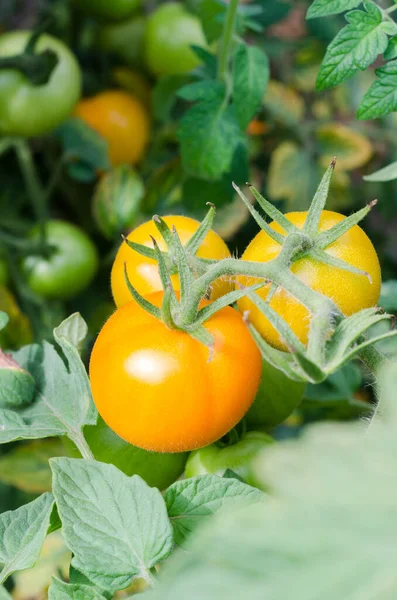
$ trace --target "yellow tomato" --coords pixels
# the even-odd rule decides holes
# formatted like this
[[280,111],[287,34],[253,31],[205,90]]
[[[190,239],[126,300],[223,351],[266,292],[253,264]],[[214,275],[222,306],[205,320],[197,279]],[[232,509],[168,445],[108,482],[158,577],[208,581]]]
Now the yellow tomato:
[[[376,305],[380,295],[381,277],[379,261],[375,250],[367,235],[357,224],[356,225],[325,249],[328,254],[340,259],[369,274],[370,278],[321,263],[309,258],[303,258],[293,263],[291,270],[297,277],[312,289],[332,299],[345,316]],[[303,344],[307,343],[311,318],[308,309],[283,289],[278,289],[269,304],[289,325]],[[277,331],[263,314],[248,298],[244,297],[238,303],[240,311],[249,311],[249,319],[266,341],[274,347],[283,350],[288,350]],[[267,262],[277,257],[281,249],[280,245],[269,236],[262,230],[251,242],[241,258],[248,261]],[[344,219],[343,215],[330,211],[323,211],[321,216],[319,230],[325,231]],[[308,212],[292,212],[285,215],[289,221],[302,230]],[[266,299],[270,288],[269,284],[256,292],[261,298]],[[281,226],[273,222],[271,226],[276,232],[285,233]],[[239,278],[244,285],[255,283],[252,279]]]
[[[124,268],[124,263],[127,263],[127,271],[131,284],[143,295],[162,290],[161,282],[156,261],[141,255],[129,247],[126,243],[122,243],[114,261],[111,274],[111,284],[114,301],[118,307],[130,302],[132,298],[125,281]],[[196,253],[198,257],[218,260],[230,257],[230,253],[224,241],[216,232],[210,230]],[[153,248],[152,235],[156,240],[161,251],[167,251],[166,244],[157,229],[153,221],[148,221],[139,226],[128,235],[128,240]],[[191,218],[177,215],[162,217],[170,229],[175,225],[183,246],[187,243],[199,226],[199,222]],[[215,299],[232,290],[232,283],[227,280],[216,280],[213,285],[211,299]],[[175,273],[171,278],[175,290],[180,290],[179,276]]]
[[135,164],[141,160],[149,140],[150,130],[149,115],[139,100],[123,91],[119,90],[111,90],[102,92],[93,97],[84,99],[78,103],[73,115],[80,118],[101,135],[108,143],[110,163],[114,166],[126,163]]

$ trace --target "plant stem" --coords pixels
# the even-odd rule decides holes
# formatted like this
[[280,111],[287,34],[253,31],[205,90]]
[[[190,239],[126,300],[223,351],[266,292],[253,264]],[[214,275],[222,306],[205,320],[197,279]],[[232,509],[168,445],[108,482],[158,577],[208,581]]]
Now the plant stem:
[[76,446],[80,453],[82,458],[90,460],[95,458],[81,430],[73,433],[69,433],[69,437],[73,442]]
[[46,195],[39,178],[37,172],[33,159],[31,151],[27,141],[18,139],[15,143],[15,148],[20,168],[24,178],[25,184],[38,220],[40,231],[40,241],[43,248],[46,244],[46,238],[45,225],[48,218],[48,213],[46,201]]
[[230,0],[227,10],[222,39],[220,43],[218,58],[218,68],[217,77],[218,81],[222,82],[225,80],[228,69],[228,65],[231,48],[233,41],[237,11],[239,3],[239,0]]
[[384,9],[384,12],[388,14],[389,14],[395,11],[396,9],[397,11],[397,4],[394,5],[386,9]]

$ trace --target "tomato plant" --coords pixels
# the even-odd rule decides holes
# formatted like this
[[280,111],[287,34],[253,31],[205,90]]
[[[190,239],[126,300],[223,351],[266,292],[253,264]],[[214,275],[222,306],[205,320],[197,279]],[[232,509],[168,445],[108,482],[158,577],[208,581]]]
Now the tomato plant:
[[0,286],[2,286],[7,283],[8,277],[8,266],[6,260],[0,258]]
[[[41,296],[48,298],[70,298],[81,292],[92,280],[97,270],[98,260],[96,248],[85,232],[72,224],[61,220],[52,220],[47,223],[45,228],[49,247],[49,256],[29,256],[24,260],[23,267],[27,283],[32,290]],[[30,233],[30,239],[38,241],[40,236],[39,228],[35,227]]]
[[255,461],[258,458],[268,445],[274,442],[273,438],[267,434],[259,431],[251,431],[244,434],[238,442],[224,447],[215,444],[202,448],[191,453],[187,462],[185,472],[186,477],[192,477],[207,474],[215,474],[221,476],[229,469],[240,477],[250,485],[256,486],[258,482],[254,469]]
[[158,76],[163,75],[183,74],[189,72],[201,62],[191,49],[191,45],[205,46],[206,42],[200,22],[195,16],[189,13],[181,3],[169,2],[157,8],[148,18],[145,36],[145,54],[147,64],[151,72]]
[[[89,425],[85,427],[84,434],[88,444],[96,460],[106,463],[112,464],[129,476],[136,474],[143,478],[150,485],[163,490],[173,483],[183,472],[187,457],[186,453],[177,453],[171,454],[148,452],[130,444],[122,439],[108,427],[99,416],[97,425]],[[79,457],[77,449],[69,442],[67,445],[68,455]]]
[[[292,265],[291,270],[299,279],[315,290],[333,299],[344,315],[348,316],[365,308],[376,306],[379,299],[381,279],[379,261],[373,245],[362,229],[357,224],[327,247],[325,251],[332,257],[342,260],[362,271],[367,275],[363,275],[345,271],[337,267],[314,260],[305,258],[298,260]],[[303,343],[307,343],[310,321],[310,314],[304,306],[284,290],[276,290],[270,301],[270,306],[287,321],[293,331]],[[268,262],[279,254],[281,247],[262,230],[251,242],[243,254],[243,260],[249,261]],[[283,350],[287,349],[274,327],[252,303],[247,297],[238,301],[241,312],[249,309],[250,319],[261,334],[271,345]],[[322,211],[319,231],[326,231],[344,219],[343,215],[330,211]],[[301,230],[307,218],[307,212],[287,213],[286,218]],[[269,293],[269,286],[264,286],[258,293],[265,300]],[[283,230],[278,224],[272,223],[270,228],[282,234]]]
[[[124,263],[126,263],[131,283],[143,295],[161,290],[162,286],[156,261],[148,257],[142,256],[130,248],[124,242],[120,247],[112,267],[111,276],[111,287],[114,300],[118,308],[131,300],[131,295],[126,284],[124,272]],[[229,257],[230,253],[224,241],[214,231],[210,230],[197,251],[197,256],[204,259],[221,259]],[[166,244],[159,234],[153,221],[148,221],[135,229],[128,235],[127,239],[132,242],[153,248],[152,236],[157,240],[160,250],[166,250]],[[169,227],[175,226],[182,244],[186,244],[192,237],[200,224],[192,218],[177,215],[163,217]],[[231,290],[231,281],[219,280],[213,283],[211,298],[215,299]],[[175,274],[170,277],[175,290],[180,288],[179,276]]]
[[99,93],[95,96],[81,100],[75,109],[74,114],[85,122],[107,140],[110,160],[113,166],[125,163],[137,164],[142,158],[149,139],[150,131],[149,117],[146,110],[136,98],[120,90],[110,90]]
[[[90,359],[90,378],[94,401],[104,421],[123,439],[141,448],[159,452],[180,452],[200,447],[219,439],[241,419],[253,401],[261,376],[261,361],[260,354],[241,316],[228,306],[205,323],[205,329],[214,336],[213,359],[208,363],[208,349],[184,332],[169,329],[135,303],[131,302],[118,309],[105,324],[96,341]],[[162,292],[145,297],[153,302],[161,304]]]
[[[36,52],[42,52],[50,50],[56,54],[57,63],[50,76],[49,81],[40,85],[32,83],[29,79],[16,69],[6,69],[0,70],[0,131],[2,135],[31,137],[41,135],[52,130],[71,114],[80,96],[81,86],[81,72],[77,61],[67,46],[52,36],[42,35],[36,45]],[[31,32],[25,31],[16,31],[0,35],[0,60],[23,52],[31,36]]]
[[142,16],[134,16],[126,20],[120,22],[104,24],[100,29],[98,36],[98,44],[101,49],[117,56],[128,65],[134,66],[138,66],[143,56],[144,48],[144,39],[146,24],[146,19]]

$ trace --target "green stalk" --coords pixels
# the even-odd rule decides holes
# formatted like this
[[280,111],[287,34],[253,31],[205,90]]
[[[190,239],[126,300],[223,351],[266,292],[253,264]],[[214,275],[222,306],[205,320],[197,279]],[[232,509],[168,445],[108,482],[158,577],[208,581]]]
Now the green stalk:
[[87,459],[89,460],[95,458],[81,430],[80,432],[69,433],[68,436],[71,440],[75,444],[81,455],[83,459]]
[[46,237],[45,226],[48,219],[48,212],[46,200],[46,194],[39,179],[30,148],[27,141],[23,140],[19,140],[15,142],[15,149],[19,164],[25,183],[29,195],[39,224],[40,232],[40,240],[43,250],[46,244]]
[[217,77],[218,81],[222,82],[225,80],[228,69],[228,65],[233,39],[235,29],[235,25],[239,0],[230,0],[227,10],[222,39],[220,43],[218,58],[218,68]]

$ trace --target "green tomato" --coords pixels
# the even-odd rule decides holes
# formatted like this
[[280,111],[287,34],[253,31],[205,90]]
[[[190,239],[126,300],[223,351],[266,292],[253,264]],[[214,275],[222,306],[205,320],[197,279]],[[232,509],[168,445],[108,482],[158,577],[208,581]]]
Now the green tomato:
[[[136,474],[142,477],[149,485],[163,490],[173,483],[183,472],[187,457],[187,453],[171,454],[149,452],[136,447],[123,440],[106,425],[99,416],[96,426],[85,426],[84,431],[85,438],[93,453],[96,460],[114,465],[129,476]],[[66,441],[66,446],[70,455],[77,457],[81,455],[70,441]]]
[[[58,58],[58,62],[51,74],[49,81],[41,85],[35,85],[24,75],[20,71],[13,69],[0,70],[0,134],[11,136],[39,136],[52,130],[71,114],[80,97],[81,89],[81,72],[77,61],[72,53],[62,42],[51,36],[45,34],[40,36],[34,51],[38,53],[48,49],[54,51]],[[0,35],[0,58],[19,54],[23,52],[31,35],[30,31],[17,31]]]
[[121,20],[126,19],[132,15],[141,6],[142,2],[141,0],[74,0],[74,5],[81,10],[88,13],[92,16],[108,20]]
[[255,429],[260,428],[272,428],[284,421],[302,402],[306,385],[305,383],[293,381],[277,369],[267,362],[263,360],[262,373],[262,378],[258,392],[253,404],[245,416],[246,422],[249,428]]
[[[98,257],[96,248],[93,243],[83,230],[73,224],[60,220],[49,220],[46,225],[47,244],[53,249],[50,257],[35,255],[30,256],[23,260],[22,266],[28,286],[37,294],[48,299],[67,299],[76,295],[86,288],[96,273],[98,266]],[[39,229],[36,225],[30,233],[30,239],[39,241],[40,233]]]
[[189,72],[200,64],[200,60],[189,46],[193,45],[206,47],[207,45],[204,33],[199,19],[191,13],[187,12],[183,5],[175,2],[170,2],[158,7],[148,18],[145,37],[145,54],[148,67],[152,73],[158,76],[165,75],[184,74]]
[[191,453],[187,462],[185,470],[185,475],[187,478],[199,475],[212,474],[223,476],[226,470],[230,469],[244,480],[249,485],[257,486],[258,484],[253,468],[256,457],[270,444],[274,442],[273,438],[267,434],[259,431],[251,431],[244,434],[238,442],[229,446],[223,447],[213,444],[195,451]]
[[124,62],[127,66],[138,66],[142,61],[144,40],[146,25],[146,18],[139,16],[134,16],[128,20],[104,25],[99,31],[97,41],[98,45],[102,50],[112,53]]
[[8,267],[7,262],[4,258],[0,258],[0,286],[4,285],[7,283],[8,279]]
[[97,185],[93,199],[93,214],[98,227],[105,237],[110,239],[120,235],[124,231],[131,229],[134,225],[139,214],[142,202],[145,192],[144,184],[139,174],[131,167],[127,165],[121,165],[106,173]]

